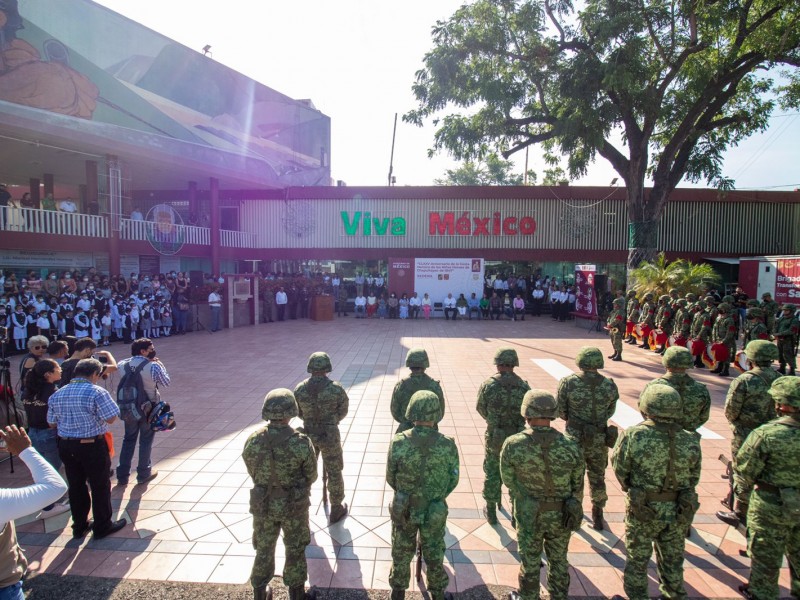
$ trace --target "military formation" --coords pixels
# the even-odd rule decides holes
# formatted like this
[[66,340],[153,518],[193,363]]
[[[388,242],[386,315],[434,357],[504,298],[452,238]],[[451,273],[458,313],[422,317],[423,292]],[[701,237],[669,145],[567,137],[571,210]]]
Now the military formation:
[[[552,600],[567,599],[570,582],[568,552],[570,537],[583,523],[584,480],[588,478],[592,528],[603,531],[607,495],[606,470],[609,463],[626,497],[624,590],[630,600],[648,599],[648,563],[655,557],[660,592],[663,598],[686,598],[683,573],[685,542],[699,504],[697,491],[702,461],[699,430],[710,417],[711,398],[707,388],[688,373],[698,365],[693,351],[659,334],[705,337],[728,347],[732,311],[720,303],[713,319],[706,300],[661,296],[656,304],[648,293],[640,306],[634,295],[617,299],[608,323],[615,352],[609,358],[620,361],[622,340],[631,334],[630,319],[650,314],[652,348],[661,354],[665,373],[644,385],[637,404],[644,421],[622,432],[611,422],[620,396],[614,380],[601,374],[605,360],[599,348],[580,348],[575,360],[578,371],[559,380],[557,395],[532,387],[514,371],[520,362],[515,348],[501,347],[494,354],[495,373],[479,386],[476,411],[486,421],[484,462],[483,513],[488,524],[497,526],[503,486],[509,491],[511,524],[516,530],[520,557],[519,586],[511,600],[534,600],[540,597],[540,570],[546,564],[546,587]],[[778,574],[785,555],[790,562],[792,595],[800,595],[800,476],[800,378],[782,375],[787,365],[793,373],[793,354],[768,340],[770,335],[797,336],[797,321],[788,309],[769,326],[763,308],[753,306],[747,311],[745,363],[728,391],[724,411],[733,432],[730,467],[731,493],[718,517],[746,532],[752,569],[749,583],[739,589],[747,599],[778,598]],[[308,358],[308,377],[293,390],[275,389],[265,397],[262,414],[268,424],[249,436],[242,455],[254,484],[251,500],[256,555],[251,576],[255,600],[271,599],[277,541],[282,532],[287,553],[283,576],[291,600],[314,598],[314,587],[306,591],[305,547],[309,544],[310,487],[318,477],[317,462],[322,456],[323,502],[330,500],[329,522],[335,523],[346,516],[340,424],[349,409],[345,388],[327,376],[333,370],[329,355],[317,351]],[[404,599],[416,554],[418,579],[424,561],[431,600],[445,600],[449,578],[443,566],[449,495],[459,482],[459,455],[454,439],[437,431],[446,411],[442,386],[425,372],[431,365],[425,349],[411,348],[404,362],[411,372],[394,387],[389,410],[398,425],[387,456],[386,483],[394,491],[388,508],[391,519],[392,565],[389,577],[392,600]],[[558,418],[566,422],[563,434],[552,426]],[[294,430],[289,422],[298,416],[304,426]]]

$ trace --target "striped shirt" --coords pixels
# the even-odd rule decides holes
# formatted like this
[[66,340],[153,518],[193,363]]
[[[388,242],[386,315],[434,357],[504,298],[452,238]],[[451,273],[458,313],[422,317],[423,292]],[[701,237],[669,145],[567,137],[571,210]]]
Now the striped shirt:
[[119,416],[119,408],[107,390],[91,383],[87,379],[75,378],[67,385],[56,391],[49,399],[47,418],[48,423],[57,425],[58,436],[68,438],[90,438],[104,434],[108,429],[106,420]]

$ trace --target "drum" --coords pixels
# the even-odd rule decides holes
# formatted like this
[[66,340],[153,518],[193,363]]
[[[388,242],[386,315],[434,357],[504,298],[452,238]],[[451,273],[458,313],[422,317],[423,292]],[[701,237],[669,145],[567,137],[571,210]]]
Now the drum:
[[701,356],[705,354],[706,344],[700,339],[690,339],[688,343],[688,347],[691,352],[693,356]]
[[748,360],[744,350],[739,350],[736,354],[735,360],[733,364],[734,368],[743,373],[751,369],[749,363],[748,365]]
[[675,346],[688,347],[688,339],[680,335],[679,335],[677,336],[672,336],[668,342],[668,346]]
[[716,369],[720,362],[727,362],[729,358],[729,354],[727,346],[719,342],[715,343],[709,344],[702,359],[703,363],[710,369]]
[[652,329],[649,325],[643,324],[636,324],[634,331],[634,336],[639,342],[643,342],[649,340],[649,336]]
[[648,337],[648,344],[651,350],[655,350],[663,345],[666,345],[668,342],[668,337],[666,333],[661,330],[651,330]]
[[626,325],[625,336],[626,338],[631,336],[633,335],[635,323],[631,321],[628,321]]

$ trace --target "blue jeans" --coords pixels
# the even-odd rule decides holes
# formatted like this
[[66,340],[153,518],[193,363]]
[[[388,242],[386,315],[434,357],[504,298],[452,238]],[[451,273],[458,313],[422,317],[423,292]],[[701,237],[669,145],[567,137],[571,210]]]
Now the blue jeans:
[[22,581],[21,581],[6,587],[0,588],[0,600],[25,600],[24,595],[22,589]]
[[139,455],[137,467],[137,479],[141,481],[148,478],[152,472],[151,457],[151,452],[155,432],[151,430],[146,418],[136,419],[131,413],[122,417],[125,428],[125,432],[119,458],[119,464],[116,471],[117,480],[127,480],[131,470],[132,460],[138,437],[139,447]]
[[220,321],[221,307],[210,307],[211,313],[211,331],[218,331],[220,328]]
[[188,311],[178,309],[175,313],[176,320],[175,324],[175,328],[176,332],[180,333],[186,331],[188,315]]
[[59,455],[57,440],[57,430],[53,428],[42,429],[30,428],[28,434],[33,446],[55,470],[59,470],[62,466],[62,462]]

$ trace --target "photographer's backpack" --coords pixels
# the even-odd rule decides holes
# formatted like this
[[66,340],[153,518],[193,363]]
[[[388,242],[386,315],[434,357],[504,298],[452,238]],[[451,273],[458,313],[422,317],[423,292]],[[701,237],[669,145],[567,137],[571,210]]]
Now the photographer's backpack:
[[[151,402],[146,393],[143,382],[142,375],[142,371],[146,366],[150,364],[148,360],[143,360],[133,369],[130,362],[126,363],[124,367],[124,374],[120,381],[117,392],[117,404],[119,405],[121,414],[124,416],[126,410],[130,412],[136,419],[140,419],[144,416],[148,415],[152,406],[148,406]],[[156,390],[156,397],[153,401],[154,403],[158,402],[158,394]]]

